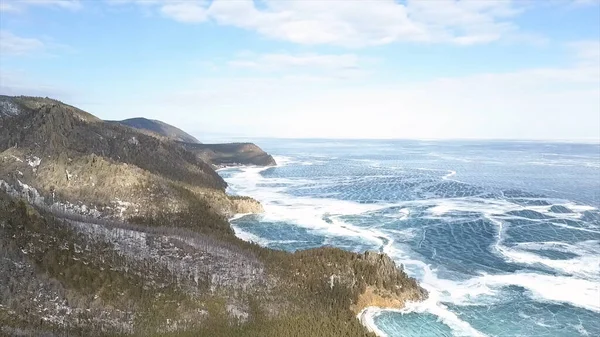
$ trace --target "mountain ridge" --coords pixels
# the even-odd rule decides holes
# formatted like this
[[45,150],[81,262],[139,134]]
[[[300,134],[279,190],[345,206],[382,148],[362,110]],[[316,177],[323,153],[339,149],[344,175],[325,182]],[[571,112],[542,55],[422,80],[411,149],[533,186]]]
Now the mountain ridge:
[[177,141],[188,143],[200,143],[200,141],[191,135],[179,128],[156,119],[149,119],[142,117],[136,117],[118,121],[105,121],[109,123],[116,123],[141,130],[144,130],[155,134],[164,137]]
[[252,143],[246,142],[211,144],[196,144],[179,142],[185,149],[193,153],[200,159],[210,162],[217,167],[243,165],[272,166],[277,165],[275,159],[256,145]]
[[55,335],[212,336],[371,336],[356,318],[356,312],[365,306],[386,301],[400,306],[406,301],[423,300],[427,293],[387,256],[371,252],[360,254],[329,247],[324,247],[291,253],[264,248],[237,238],[227,219],[235,213],[260,213],[263,207],[252,198],[225,194],[226,184],[209,163],[176,142],[151,136],[131,128],[105,122],[77,108],[46,98],[1,96],[0,101],[0,282],[0,332],[11,335]]
[[146,134],[162,139],[166,139],[174,141],[187,150],[193,153],[201,160],[205,162],[210,163],[215,167],[242,165],[271,166],[277,165],[275,159],[255,144],[247,142],[238,143],[203,144],[195,138],[176,127],[158,120],[152,120],[141,117],[117,121],[105,121],[112,124],[118,124],[134,128]]

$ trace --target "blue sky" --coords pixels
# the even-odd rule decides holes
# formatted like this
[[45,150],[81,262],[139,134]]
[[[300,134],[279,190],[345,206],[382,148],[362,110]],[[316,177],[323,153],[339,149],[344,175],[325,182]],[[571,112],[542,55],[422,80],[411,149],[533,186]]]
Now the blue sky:
[[216,134],[249,137],[411,138],[460,138],[600,140],[600,0],[535,0],[531,1],[455,0],[394,1],[390,0],[253,1],[217,0],[0,0],[0,94],[49,96],[77,106],[105,119],[121,119],[139,116],[154,118],[179,126],[203,140]]

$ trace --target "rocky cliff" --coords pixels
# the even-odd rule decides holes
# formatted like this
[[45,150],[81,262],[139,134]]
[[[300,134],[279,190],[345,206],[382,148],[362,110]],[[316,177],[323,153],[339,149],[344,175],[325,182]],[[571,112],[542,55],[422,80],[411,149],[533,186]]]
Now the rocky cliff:
[[81,336],[127,335],[142,336],[371,336],[355,317],[356,312],[369,305],[401,305],[404,301],[424,299],[426,293],[386,256],[370,252],[358,254],[332,248],[322,248],[290,253],[263,248],[237,239],[226,218],[236,213],[261,212],[262,206],[252,198],[226,195],[224,182],[207,162],[178,143],[148,135],[131,128],[104,122],[90,114],[58,101],[42,98],[0,96],[0,334],[14,335]]
[[17,190],[21,190],[25,187],[35,189],[41,197],[35,200],[49,204],[77,205],[86,210],[95,210],[97,214],[124,219],[131,216],[142,216],[162,211],[179,212],[199,202],[212,209],[223,209],[224,213],[234,212],[237,201],[230,200],[224,191],[226,184],[211,166],[175,142],[162,140],[125,126],[105,122],[88,113],[54,100],[42,98],[0,96],[1,123],[0,134],[0,178]]
[[216,166],[254,165],[259,166],[272,166],[276,165],[274,158],[256,145],[251,143],[239,143],[217,144],[199,144],[181,143],[186,149],[194,153],[198,158],[211,163]]
[[259,147],[252,143],[201,144],[197,139],[178,128],[158,120],[151,120],[144,118],[133,118],[120,121],[106,121],[109,123],[127,126],[138,130],[146,134],[162,139],[176,141],[187,150],[193,153],[202,161],[210,163],[216,167],[239,165],[246,165],[269,166],[276,165],[274,158],[265,152]]

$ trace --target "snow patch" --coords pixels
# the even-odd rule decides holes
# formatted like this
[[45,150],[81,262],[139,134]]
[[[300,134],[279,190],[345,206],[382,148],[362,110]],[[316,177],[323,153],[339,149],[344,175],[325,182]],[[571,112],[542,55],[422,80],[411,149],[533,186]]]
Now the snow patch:
[[18,186],[14,187],[3,180],[0,180],[0,189],[4,189],[10,196],[17,198],[24,198],[31,204],[44,208],[48,208],[53,211],[59,211],[67,213],[76,214],[97,218],[101,217],[101,213],[95,206],[93,208],[83,204],[78,205],[67,202],[55,202],[49,206],[44,197],[34,188],[18,180],[17,181]]
[[249,318],[249,314],[243,310],[238,306],[233,304],[229,304],[225,307],[228,313],[231,317],[233,317],[242,322],[246,322]]
[[[12,158],[18,162],[23,162],[23,160],[13,155],[10,155],[11,159]],[[5,156],[4,158],[6,158]]]
[[119,211],[119,215],[122,219],[125,211],[130,207],[134,205],[133,203],[122,201],[118,198],[116,198],[114,202],[116,204],[115,208]]
[[12,102],[4,100],[0,102],[0,116],[5,117],[13,117],[18,115],[22,112],[21,111],[17,105]]
[[0,189],[4,189],[9,195],[13,197],[22,198],[26,199],[30,203],[38,205],[44,205],[44,198],[40,195],[36,189],[24,183],[17,179],[18,189],[12,186],[3,180],[0,180]]
[[39,167],[41,163],[41,159],[35,156],[33,156],[28,159],[27,160],[27,164],[31,167],[35,173],[38,167]]
[[330,287],[330,289],[334,289],[333,288],[335,284],[335,280],[337,279],[339,283],[339,276],[335,274],[332,274],[330,277],[329,283]]
[[132,145],[137,145],[135,146],[139,145],[139,142],[135,136],[133,137],[131,137],[128,141],[128,143]]

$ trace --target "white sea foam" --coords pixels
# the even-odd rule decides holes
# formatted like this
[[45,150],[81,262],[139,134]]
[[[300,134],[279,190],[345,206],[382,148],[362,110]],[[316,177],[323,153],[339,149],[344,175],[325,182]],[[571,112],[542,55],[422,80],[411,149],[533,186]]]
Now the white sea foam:
[[382,216],[388,218],[392,218],[401,220],[406,219],[409,217],[411,210],[410,212],[410,208],[406,207],[403,207],[405,208],[401,208],[397,213],[392,213],[382,214]]
[[388,335],[375,324],[374,319],[384,311],[380,308],[374,307],[367,307],[360,312],[357,316],[362,325],[366,327],[368,331],[374,333],[380,337],[388,337]]
[[[562,223],[550,222],[551,225],[558,227],[566,228],[570,230],[575,230],[587,232],[591,233],[595,233],[600,234],[600,230],[597,230],[579,227],[572,226]],[[598,228],[596,225],[595,228]]]
[[[364,322],[369,326],[374,323],[374,318],[385,311],[403,314],[412,313],[428,313],[438,317],[439,321],[447,326],[451,329],[454,336],[486,336],[485,334],[474,328],[467,322],[461,319],[453,312],[449,310],[446,306],[441,303],[442,295],[439,289],[440,283],[447,283],[447,286],[457,287],[451,281],[439,280],[428,266],[424,265],[425,276],[421,284],[429,293],[428,299],[422,302],[410,302],[406,304],[405,308],[401,309],[384,309],[379,311],[373,310],[365,312],[372,317],[365,318]],[[467,290],[466,287],[463,291]]]
[[[479,212],[485,218],[498,227],[497,241],[493,244],[493,250],[507,261],[524,265],[541,265],[545,267],[564,274],[574,275],[587,279],[591,278],[600,280],[600,250],[597,245],[591,247],[589,243],[578,243],[578,247],[570,246],[569,251],[581,255],[575,258],[562,260],[548,258],[523,249],[523,247],[511,247],[504,245],[504,235],[510,225],[503,220],[511,218],[518,218],[518,216],[506,216],[505,214],[512,211],[518,211],[529,210],[548,215],[560,219],[577,219],[581,217],[582,213],[556,213],[550,212],[551,207],[560,205],[568,208],[574,212],[581,212],[597,209],[590,206],[562,202],[545,206],[522,206],[506,200],[499,199],[493,200],[473,198],[455,198],[457,199],[436,200],[437,205],[427,210],[435,216],[441,216],[453,212]],[[573,226],[544,219],[527,219],[532,222],[541,221],[547,224],[574,230],[599,233],[597,230]]]
[[569,324],[582,336],[590,336],[589,332],[585,329],[580,320],[579,324],[575,325],[574,325]]
[[[404,201],[392,204],[363,204],[342,200],[293,196],[286,193],[288,188],[315,183],[306,179],[265,178],[260,174],[266,168],[243,168],[227,180],[237,193],[252,196],[261,202],[265,208],[264,221],[283,222],[320,232],[327,238],[334,236],[350,237],[377,245],[398,263],[403,263],[408,273],[418,278],[424,288],[429,291],[429,299],[420,303],[409,303],[404,310],[393,310],[402,313],[428,313],[436,316],[458,336],[485,336],[450,310],[442,303],[450,303],[461,306],[491,304],[507,300],[500,295],[508,286],[516,286],[526,289],[529,296],[536,301],[564,303],[598,312],[600,311],[600,290],[598,281],[600,272],[598,241],[589,241],[573,244],[558,242],[523,243],[511,246],[505,245],[504,238],[510,224],[504,220],[521,217],[516,215],[507,215],[508,212],[530,210],[559,219],[579,219],[585,211],[595,210],[594,207],[575,204],[564,200],[544,199],[551,205],[537,206],[523,206],[506,199],[490,199],[474,197]],[[558,276],[541,274],[533,272],[522,272],[494,275],[485,274],[461,281],[438,278],[437,273],[394,239],[400,231],[372,227],[368,229],[343,221],[343,215],[356,215],[380,210],[392,206],[400,208],[399,213],[385,216],[401,219],[409,217],[412,209],[425,208],[432,217],[444,217],[454,212],[477,213],[498,227],[497,239],[492,246],[492,250],[507,261],[525,266],[538,265],[564,274]],[[376,326],[374,319],[386,310],[367,308],[358,316],[362,323],[380,336],[386,336],[381,327]],[[564,260],[555,260],[536,254],[529,250],[551,250],[575,253],[576,257]],[[240,238],[264,244],[271,243],[254,235],[240,230],[234,226],[236,233]],[[560,205],[569,208],[573,213],[551,213],[552,205]],[[281,166],[303,163],[288,157],[282,160],[276,159]],[[545,219],[529,220],[559,225]],[[450,171],[442,179],[448,179],[457,173]],[[407,235],[414,236],[415,232],[408,230]],[[563,224],[573,229],[581,228]]]
[[472,279],[466,284],[471,284],[476,287],[486,287],[491,289],[509,286],[518,286],[528,290],[532,298],[539,301],[564,303],[596,312],[600,312],[600,284],[594,281],[574,277],[545,275],[536,273],[520,272],[515,273],[496,275],[484,275]]
[[[417,200],[409,203],[416,205],[436,205],[428,209],[429,212],[435,215],[443,215],[452,212],[477,212],[487,216],[492,215],[501,215],[513,211],[522,211],[526,210],[533,211],[559,219],[578,219],[582,216],[582,212],[596,210],[596,208],[591,206],[572,203],[563,200],[549,199],[542,199],[552,203],[551,205],[537,206],[523,206],[506,199],[489,199],[474,197],[466,197],[462,198]],[[555,213],[550,211],[553,206],[563,206],[574,212],[572,213]]]
[[442,179],[445,180],[451,180],[448,178],[455,176],[457,172],[455,171],[450,171],[449,173],[445,175]]
[[291,163],[296,162],[292,157],[284,156],[272,156],[279,167],[285,166]]
[[568,202],[561,205],[564,206],[576,212],[592,211],[598,209],[592,206],[576,204],[572,202]]
[[232,226],[232,227],[236,236],[241,239],[248,242],[252,242],[262,246],[268,246],[271,242],[271,241],[260,237],[252,233],[245,231],[237,226],[233,225]]
[[439,321],[449,327],[452,331],[454,336],[484,336],[486,335],[474,328],[467,322],[463,320],[445,306],[442,302],[449,302],[461,305],[468,305],[469,300],[478,298],[478,304],[481,304],[480,296],[485,295],[491,295],[497,293],[493,290],[484,286],[475,287],[471,284],[438,278],[436,272],[430,268],[430,266],[420,260],[412,259],[405,251],[399,250],[392,242],[384,248],[384,252],[390,256],[398,263],[403,263],[407,272],[417,267],[421,286],[427,290],[429,294],[428,300],[421,302],[407,303],[404,309],[390,309],[370,307],[362,311],[358,316],[361,321],[370,331],[374,332],[379,336],[386,336],[385,332],[375,324],[375,318],[385,312],[394,312],[402,314],[413,313],[428,313],[438,317]]
[[[530,243],[522,244],[512,247],[507,247],[501,245],[497,247],[498,251],[509,261],[515,263],[531,265],[541,265],[564,274],[574,275],[586,279],[593,279],[600,280],[600,246],[598,246],[598,241],[589,241],[576,244],[558,243]],[[569,259],[553,259],[538,255],[524,249],[533,250],[553,250],[573,253],[579,256]]]
[[[402,313],[412,312],[433,314],[453,330],[453,334],[459,336],[483,336],[484,334],[475,329],[448,309],[443,303],[452,303],[456,305],[490,305],[502,300],[500,294],[503,288],[510,286],[517,286],[526,289],[531,298],[538,301],[564,303],[600,313],[600,284],[595,281],[576,277],[545,275],[531,272],[523,272],[495,275],[486,274],[463,281],[457,281],[438,278],[436,272],[427,265],[419,261],[411,260],[401,260],[406,264],[420,265],[423,273],[420,277],[421,284],[429,293],[429,297],[425,302],[410,303],[403,309],[394,311]],[[388,253],[395,253],[391,249]],[[377,311],[370,314],[376,315]]]
[[435,216],[441,216],[455,212],[476,212],[487,218],[488,218],[494,215],[500,215],[512,211],[528,209],[528,208],[512,203],[509,201],[501,199],[486,199],[474,197],[470,197],[466,198],[440,199],[421,200],[413,202],[414,204],[431,205],[435,205],[427,210],[429,213]]
[[[382,234],[372,229],[367,229],[355,226],[340,219],[341,215],[355,215],[382,209],[390,206],[381,204],[364,204],[348,201],[322,198],[296,197],[284,193],[287,188],[310,182],[305,180],[294,180],[278,178],[268,179],[263,178],[261,174],[266,168],[249,167],[241,169],[227,180],[235,194],[250,195],[260,201],[266,211],[262,216],[264,221],[289,223],[315,231],[342,237],[352,237],[370,242],[380,246],[385,243],[381,238]],[[328,217],[329,221],[324,219]]]
[[229,221],[233,221],[239,219],[248,215],[254,214],[252,213],[239,213],[237,214],[236,214],[229,218]]

